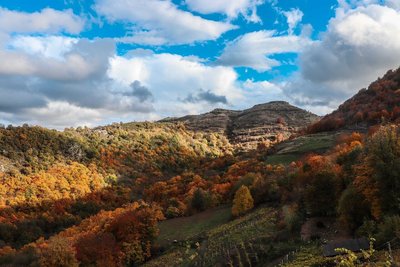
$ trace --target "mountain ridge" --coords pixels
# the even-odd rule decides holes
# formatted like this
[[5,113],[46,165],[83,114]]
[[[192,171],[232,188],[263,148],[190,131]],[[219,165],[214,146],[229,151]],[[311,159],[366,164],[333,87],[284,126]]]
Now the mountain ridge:
[[339,129],[348,128],[366,131],[370,126],[388,122],[400,123],[400,68],[394,70],[390,70],[382,77],[371,83],[368,88],[364,88],[343,103],[333,112],[325,116],[319,121],[308,128],[308,132],[312,133],[337,130]]
[[231,110],[218,108],[206,113],[195,115],[189,115],[177,118],[165,118],[159,122],[182,122],[190,130],[197,131],[216,132],[225,134],[231,143],[241,150],[247,150],[254,149],[261,143],[268,147],[278,142],[286,139],[307,125],[316,122],[320,117],[312,113],[292,105],[285,101],[272,101],[267,103],[257,104],[250,108],[242,110]]

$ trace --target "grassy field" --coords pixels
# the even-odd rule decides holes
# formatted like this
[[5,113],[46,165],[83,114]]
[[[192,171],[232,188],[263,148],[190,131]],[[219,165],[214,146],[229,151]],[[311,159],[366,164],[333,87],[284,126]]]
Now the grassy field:
[[303,156],[309,153],[324,153],[335,145],[336,140],[340,134],[344,134],[341,132],[326,132],[328,133],[323,133],[301,136],[292,140],[289,140],[281,143],[276,146],[277,152],[276,154],[267,157],[266,162],[270,164],[282,164],[287,165],[294,161],[299,160]]
[[266,162],[267,164],[276,165],[280,164],[287,165],[294,161],[296,161],[300,159],[302,155],[296,154],[284,154],[280,155],[276,154],[267,157]]
[[[261,207],[257,208],[246,216],[229,221],[230,215],[230,208],[224,207],[185,218],[175,219],[163,222],[160,226],[161,230],[159,242],[166,242],[163,240],[180,240],[175,244],[170,244],[170,249],[158,257],[144,265],[148,267],[161,266],[255,266],[278,259],[290,251],[294,250],[299,244],[295,241],[276,241],[279,231],[276,226],[278,215],[277,211],[269,207]],[[198,237],[201,232],[201,238],[189,238],[192,237]]]
[[187,240],[218,226],[228,222],[231,218],[231,206],[224,206],[193,215],[194,216],[187,217],[177,218],[164,221],[159,224],[160,234],[157,243],[161,246],[167,246],[175,240],[180,241]]

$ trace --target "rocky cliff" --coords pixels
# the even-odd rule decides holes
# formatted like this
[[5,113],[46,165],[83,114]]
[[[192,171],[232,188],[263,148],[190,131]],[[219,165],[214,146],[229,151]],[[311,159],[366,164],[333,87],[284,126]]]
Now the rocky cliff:
[[201,131],[225,133],[233,145],[242,150],[248,150],[256,148],[260,143],[269,146],[275,143],[286,139],[299,130],[319,120],[318,116],[282,101],[276,101],[258,105],[242,111],[237,111],[221,109],[216,109],[208,113],[197,115],[191,115],[179,118],[168,118],[161,121],[167,122],[183,122],[188,129],[195,131]]

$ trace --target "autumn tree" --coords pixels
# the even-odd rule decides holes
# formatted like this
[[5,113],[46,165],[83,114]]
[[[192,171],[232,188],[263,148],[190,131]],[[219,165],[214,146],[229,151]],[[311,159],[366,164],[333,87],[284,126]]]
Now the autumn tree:
[[368,165],[373,169],[371,186],[375,184],[378,190],[383,212],[396,213],[397,215],[400,211],[400,127],[396,126],[388,126],[386,127],[382,127],[370,140],[367,144],[366,149]]
[[371,218],[370,212],[370,208],[363,195],[359,192],[352,186],[349,186],[342,194],[339,200],[338,207],[338,211],[340,218],[341,222],[342,222],[351,230],[355,230],[363,224],[365,218]]
[[105,232],[107,233],[90,233],[86,234],[79,238],[76,244],[77,257],[83,266],[99,266],[103,267],[110,266],[118,266],[119,261],[118,257],[120,253],[120,249],[115,238],[113,234]]
[[39,261],[41,267],[78,267],[79,264],[75,256],[75,251],[71,243],[67,239],[60,237],[56,236],[56,237],[51,238],[47,246],[41,249],[40,257]]
[[233,217],[234,216],[239,216],[244,214],[248,211],[252,209],[254,206],[254,202],[249,189],[247,186],[243,185],[236,191],[234,199],[233,201],[232,212]]
[[318,156],[311,156],[306,161],[301,171],[297,174],[297,178],[301,187],[304,187],[303,199],[307,213],[314,216],[323,216],[335,214],[336,209],[338,185],[338,174],[340,169],[336,164],[332,163],[328,157]]

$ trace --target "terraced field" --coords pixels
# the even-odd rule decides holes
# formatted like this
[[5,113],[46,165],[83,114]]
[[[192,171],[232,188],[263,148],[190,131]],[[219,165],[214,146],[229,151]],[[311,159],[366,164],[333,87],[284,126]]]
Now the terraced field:
[[[177,239],[182,236],[181,229],[186,229],[186,225],[181,219],[179,228],[176,224],[166,222],[170,226],[175,225],[176,236],[171,235],[172,229],[166,229],[166,225],[162,225],[160,237],[165,237],[165,231],[169,231],[169,238],[175,238],[178,242],[159,257],[145,264],[145,266],[254,266],[262,266],[279,258],[298,247],[298,241],[279,241],[279,236],[281,233],[277,227],[278,213],[275,209],[268,207],[260,207],[251,213],[238,219],[233,220],[192,236],[193,237],[185,240]],[[191,222],[195,219],[203,218],[207,217],[195,215],[187,223]],[[224,209],[222,209],[216,212],[221,215]],[[195,223],[202,224],[201,220]]]
[[160,234],[157,241],[158,245],[165,247],[174,243],[174,241],[179,242],[194,238],[195,238],[205,232],[230,221],[231,219],[231,206],[223,206],[202,212],[189,217],[185,217],[172,219],[164,221],[159,224]]

